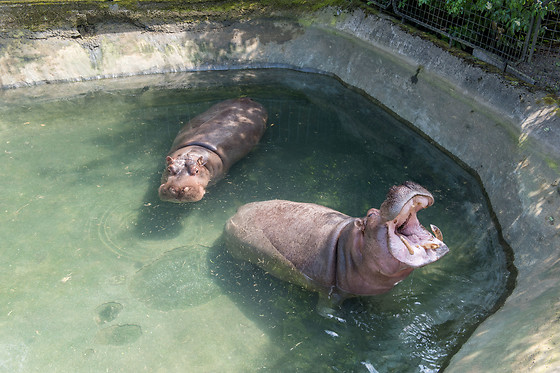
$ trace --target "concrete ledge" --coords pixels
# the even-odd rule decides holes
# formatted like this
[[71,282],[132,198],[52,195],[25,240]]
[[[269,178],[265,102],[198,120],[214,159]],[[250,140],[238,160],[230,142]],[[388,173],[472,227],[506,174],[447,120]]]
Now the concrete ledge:
[[[389,19],[366,15],[359,11],[348,13],[331,10],[308,15],[300,19],[274,18],[228,23],[201,22],[195,25],[164,25],[155,32],[100,24],[94,36],[83,37],[72,30],[4,37],[0,41],[0,87],[6,88],[65,81],[73,81],[164,72],[251,67],[284,66],[333,74],[348,84],[362,90],[414,126],[479,174],[505,238],[513,250],[518,275],[515,289],[500,310],[483,322],[453,358],[445,371],[474,372],[552,371],[560,368],[560,288],[557,283],[560,275],[560,121],[557,105],[548,105],[544,93],[530,91],[515,81],[449,54],[426,40],[406,33]],[[4,89],[0,95],[9,95]]]

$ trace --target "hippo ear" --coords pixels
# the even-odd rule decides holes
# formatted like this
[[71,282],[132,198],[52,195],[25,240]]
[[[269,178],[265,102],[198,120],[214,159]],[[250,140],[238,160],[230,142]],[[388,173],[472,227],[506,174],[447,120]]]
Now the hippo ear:
[[166,159],[167,165],[171,165],[169,164],[173,163],[173,158],[169,156],[167,156]]
[[200,166],[204,166],[206,163],[207,162],[203,160],[205,159],[201,156],[197,159],[197,164]]
[[363,233],[365,229],[365,219],[355,219],[354,222],[354,226],[358,229]]

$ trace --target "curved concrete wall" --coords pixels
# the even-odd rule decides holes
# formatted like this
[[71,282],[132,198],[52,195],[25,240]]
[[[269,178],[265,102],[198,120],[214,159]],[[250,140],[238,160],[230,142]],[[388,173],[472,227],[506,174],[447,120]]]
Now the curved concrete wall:
[[447,53],[430,42],[404,32],[390,20],[372,16],[366,17],[362,12],[346,13],[333,10],[308,15],[300,19],[264,19],[223,24],[213,23],[162,25],[150,32],[129,27],[125,30],[114,25],[98,25],[95,36],[81,37],[77,31],[61,30],[38,34],[23,34],[0,39],[0,86],[7,88],[48,82],[80,80],[161,72],[250,67],[282,66],[325,72],[335,75],[348,84],[361,89],[417,128],[478,173],[487,192],[506,240],[512,247],[518,272],[517,286],[500,310],[481,324],[471,337],[452,359],[446,371],[473,372],[551,371],[560,368],[560,287],[557,283],[560,273],[560,121],[554,107],[543,103],[543,93],[532,93],[514,82]]

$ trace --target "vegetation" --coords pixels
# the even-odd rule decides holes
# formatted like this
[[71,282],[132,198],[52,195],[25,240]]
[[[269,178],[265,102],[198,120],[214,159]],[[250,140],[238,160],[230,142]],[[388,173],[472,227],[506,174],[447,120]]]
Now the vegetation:
[[450,15],[455,16],[466,14],[480,14],[491,20],[496,24],[503,28],[503,33],[514,35],[521,31],[526,33],[531,26],[533,17],[543,17],[548,13],[558,9],[559,0],[452,0],[401,0],[401,4],[410,1],[417,1],[419,5],[427,5],[445,9]]

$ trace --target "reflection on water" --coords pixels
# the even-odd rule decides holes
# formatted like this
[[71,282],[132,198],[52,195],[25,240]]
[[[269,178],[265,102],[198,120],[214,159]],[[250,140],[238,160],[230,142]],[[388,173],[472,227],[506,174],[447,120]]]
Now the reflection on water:
[[[370,101],[327,77],[288,71],[265,70],[184,74],[73,84],[1,92],[0,121],[1,145],[0,180],[1,206],[0,237],[0,371],[258,371],[311,371],[422,372],[437,371],[474,325],[487,316],[505,290],[507,275],[506,260],[476,180],[445,156]],[[354,216],[363,216],[370,207],[379,207],[389,187],[407,180],[417,181],[433,193],[437,203],[419,214],[421,222],[440,226],[451,252],[439,262],[418,270],[386,295],[348,300],[329,318],[315,313],[316,295],[271,277],[251,264],[236,262],[224,252],[220,237],[225,221],[244,203],[275,198],[318,203]],[[268,108],[270,125],[260,145],[198,203],[183,205],[159,202],[157,192],[165,155],[181,125],[220,100],[249,94]]]

